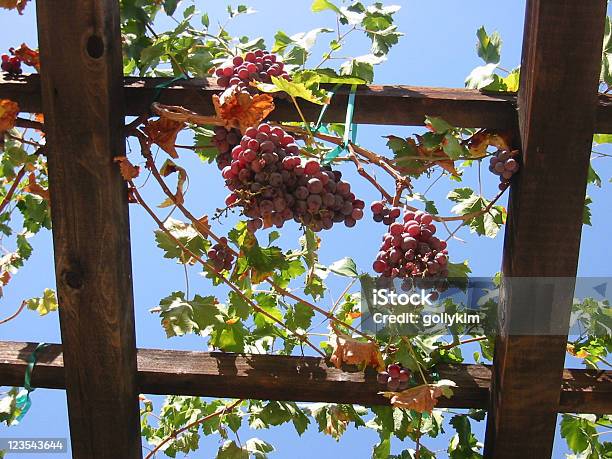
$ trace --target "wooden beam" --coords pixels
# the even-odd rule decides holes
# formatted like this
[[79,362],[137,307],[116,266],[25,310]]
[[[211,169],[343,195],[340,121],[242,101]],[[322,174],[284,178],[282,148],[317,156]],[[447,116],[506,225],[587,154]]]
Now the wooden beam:
[[[465,127],[483,127],[505,129],[516,126],[515,96],[499,94],[486,95],[474,90],[399,86],[371,86],[360,86],[357,92],[354,122],[364,124],[412,125],[423,125],[426,115],[441,116],[454,125]],[[210,79],[194,79],[187,81],[179,81],[161,92],[160,103],[181,106],[205,115],[211,115],[215,113],[211,95],[219,93],[223,90]],[[126,77],[125,82],[125,95],[127,115],[139,115],[148,112],[157,92],[156,86],[168,80],[163,78],[142,78]],[[0,80],[0,98],[8,98],[18,101],[24,112],[37,112],[41,108],[37,74],[20,78],[11,80]],[[325,120],[331,122],[345,122],[348,89],[340,89],[335,94],[325,116]],[[300,121],[299,115],[289,100],[276,98],[276,110],[268,117],[275,121]],[[307,118],[314,121],[318,118],[321,107],[301,100],[300,107]]]
[[[506,278],[528,278],[525,282],[505,282],[504,295],[500,300],[500,332],[495,346],[494,371],[484,453],[487,458],[543,458],[551,456],[558,412],[561,408],[559,388],[566,353],[567,333],[573,295],[573,282],[577,269],[588,166],[596,116],[597,92],[606,6],[605,0],[561,0],[557,1],[529,0],[527,4],[518,109],[523,158],[523,166],[511,192],[504,246],[503,273]],[[544,277],[573,279],[550,289],[542,286]],[[556,331],[545,337],[538,329],[541,324],[554,324]]]
[[[355,121],[362,124],[398,125],[423,125],[425,115],[441,116],[457,127],[475,127],[495,129],[507,129],[516,126],[516,95],[503,93],[485,93],[468,89],[416,87],[398,85],[372,86],[359,88],[357,95],[357,110],[355,114]],[[211,96],[222,90],[209,80],[194,79],[187,81],[177,82],[162,92],[161,103],[180,105],[205,115],[215,114]],[[41,111],[39,75],[30,75],[8,80],[0,75],[0,97],[18,101],[24,112],[36,113]],[[139,115],[147,112],[155,94],[155,87],[168,79],[125,77],[126,115]],[[597,133],[612,133],[612,95],[599,94],[596,128]],[[339,90],[325,116],[327,121],[344,122],[347,96],[346,90]],[[299,121],[299,115],[286,100],[277,100],[277,109],[269,117],[276,121]],[[316,120],[320,111],[320,106],[302,102],[307,119]]]
[[[216,397],[348,403],[364,405],[384,405],[389,402],[376,394],[380,389],[374,373],[350,372],[337,369],[317,357],[257,355],[144,349],[138,349],[138,379],[140,392],[147,394],[190,395]],[[561,399],[560,412],[612,413],[612,371],[576,370],[565,370],[560,387]],[[443,365],[438,367],[441,378],[453,380],[459,385],[451,399],[440,398],[440,406],[450,408],[488,408],[491,368],[483,365]],[[27,357],[35,347],[34,343],[0,342],[0,385],[22,385]],[[65,387],[62,345],[53,345],[41,352],[33,377],[33,386],[60,390]]]
[[138,395],[127,192],[113,157],[123,154],[125,148],[122,62],[119,3],[115,0],[52,0],[37,3],[38,29],[42,70],[41,83],[42,102],[49,153],[49,170],[56,280],[60,306],[59,313],[66,371],[65,376],[73,457],[79,459],[141,458]]

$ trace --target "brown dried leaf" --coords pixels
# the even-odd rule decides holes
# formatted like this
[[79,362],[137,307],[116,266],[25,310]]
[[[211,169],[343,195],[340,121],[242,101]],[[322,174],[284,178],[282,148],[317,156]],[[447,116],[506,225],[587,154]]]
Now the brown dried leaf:
[[0,99],[0,133],[12,129],[15,125],[16,119],[19,112],[19,105],[15,102],[11,100],[5,99]]
[[330,360],[339,369],[343,364],[354,365],[360,365],[371,366],[382,372],[385,367],[381,352],[377,344],[372,342],[361,342],[347,335],[335,333],[330,340],[333,350]]
[[453,395],[451,387],[457,386],[454,382],[447,380],[442,380],[434,384],[425,384],[418,386],[399,392],[381,392],[382,395],[390,399],[391,405],[397,408],[407,409],[416,411],[420,413],[431,413],[433,409],[437,404],[439,397],[443,395],[448,398]]
[[175,147],[177,136],[180,131],[185,128],[186,124],[181,122],[174,121],[166,118],[160,117],[158,120],[146,122],[143,130],[149,138],[150,142],[157,144],[167,153],[173,158],[178,158],[178,154]]
[[40,71],[40,65],[39,50],[33,50],[24,43],[23,42],[19,48],[10,50],[13,55],[18,57],[27,65],[34,67],[38,71]]
[[492,133],[486,130],[481,130],[471,137],[468,143],[468,149],[473,157],[481,157],[486,155],[488,146],[493,146],[500,150],[506,151],[510,151],[509,140],[509,135],[505,133]]
[[241,91],[238,86],[233,86],[226,89],[220,96],[216,95],[213,96],[213,102],[218,117],[225,121],[225,128],[238,128],[243,132],[249,127],[258,125],[268,114],[274,110],[273,97],[267,94],[258,94],[254,96],[245,91]]
[[24,186],[24,191],[39,196],[48,202],[50,201],[49,190],[44,188],[39,184],[37,183],[35,174],[31,172],[28,176],[28,185]]
[[0,0],[0,8],[9,9],[7,10],[16,9],[20,13],[18,14],[22,14],[26,6],[28,0]]
[[[44,116],[42,113],[38,113],[34,115],[34,121],[36,121],[42,124],[44,124]],[[45,135],[44,131],[37,129],[34,131],[42,137],[45,137]]]
[[185,169],[179,166],[171,160],[169,158],[163,165],[160,170],[160,174],[165,177],[178,172],[177,190],[173,198],[168,197],[165,201],[161,203],[158,207],[163,208],[171,206],[175,204],[184,204],[184,194],[183,190],[187,177],[187,173]]
[[10,272],[8,271],[3,271],[0,275],[0,285],[5,286],[8,284],[11,278],[12,277]]
[[140,166],[135,166],[128,160],[126,156],[117,156],[112,160],[119,163],[120,172],[124,180],[128,181],[132,180],[138,176],[140,172]]
[[210,231],[210,228],[209,219],[208,215],[205,215],[200,218],[196,220],[195,219],[194,225],[198,232],[206,238],[207,238]]

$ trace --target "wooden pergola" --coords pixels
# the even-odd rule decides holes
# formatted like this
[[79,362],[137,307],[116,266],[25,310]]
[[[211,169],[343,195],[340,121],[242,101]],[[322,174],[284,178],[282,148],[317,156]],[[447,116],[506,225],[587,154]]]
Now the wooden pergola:
[[[57,289],[59,297],[62,343],[43,350],[33,375],[32,386],[67,390],[73,458],[141,458],[138,393],[175,394],[274,400],[318,401],[372,405],[389,403],[378,394],[374,375],[345,372],[329,366],[321,358],[136,349],[126,185],[112,159],[125,151],[124,116],[147,113],[160,78],[123,78],[119,3],[115,0],[49,0],[36,2],[42,75],[0,82],[0,97],[17,101],[23,111],[45,114]],[[362,86],[357,93],[356,124],[422,125],[425,115],[440,116],[455,126],[516,130],[522,144],[523,166],[511,190],[503,254],[503,275],[514,277],[576,277],[584,201],[593,132],[612,133],[612,97],[597,94],[606,8],[606,0],[527,0],[519,95],[485,94],[472,90],[393,86]],[[442,399],[440,407],[488,409],[485,458],[550,458],[558,412],[612,413],[612,372],[564,369],[567,336],[514,336],[507,331],[522,316],[554,317],[569,325],[572,294],[561,300],[541,296],[529,305],[507,293],[500,300],[499,329],[493,365],[450,365],[439,368],[440,375],[459,384],[452,399]],[[192,80],[172,85],[161,94],[161,103],[180,105],[203,114],[214,114],[210,95],[220,90],[208,81]],[[33,343],[0,341],[0,385],[21,385]],[[343,122],[347,93],[340,91],[327,112],[328,121]],[[292,106],[279,99],[272,118],[289,122],[299,119]],[[315,120],[319,108],[305,105],[305,116]]]

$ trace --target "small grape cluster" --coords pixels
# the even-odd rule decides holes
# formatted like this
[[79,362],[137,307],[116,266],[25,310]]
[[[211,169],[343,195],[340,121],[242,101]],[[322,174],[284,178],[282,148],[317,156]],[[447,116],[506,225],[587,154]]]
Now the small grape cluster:
[[238,56],[234,57],[231,63],[220,67],[216,69],[215,74],[217,77],[217,84],[225,88],[236,85],[240,87],[247,88],[252,80],[267,83],[271,83],[271,76],[282,78],[291,79],[286,71],[283,63],[277,60],[277,55],[261,50],[246,53],[244,57]]
[[214,245],[208,250],[207,255],[210,263],[219,271],[227,270],[231,270],[233,265],[234,259],[234,255],[230,248],[228,244],[227,238],[223,237],[219,239],[219,242]]
[[15,56],[10,56],[7,54],[2,54],[0,58],[1,60],[1,64],[0,66],[2,70],[10,75],[18,76],[23,72],[21,67],[22,61],[19,57]]
[[214,133],[212,140],[218,151],[216,159],[217,167],[221,170],[231,164],[231,150],[240,143],[241,133],[236,129],[228,130],[221,126],[214,126]]
[[383,242],[373,264],[374,271],[386,277],[393,278],[415,278],[430,277],[444,280],[448,275],[448,258],[447,243],[434,236],[436,228],[433,222],[433,218],[429,213],[421,211],[413,212],[409,211],[404,214],[404,223],[395,222],[390,225],[388,232],[383,237]]
[[386,202],[382,201],[374,201],[371,205],[371,210],[373,214],[373,220],[376,222],[382,222],[386,225],[390,225],[396,221],[399,217],[401,213],[401,209],[397,207],[391,207],[387,206]]
[[499,150],[490,158],[489,170],[500,177],[499,189],[504,190],[510,185],[510,181],[513,175],[518,172],[520,166],[516,157],[518,156],[518,150],[513,151]]
[[386,384],[388,390],[393,391],[404,390],[408,388],[411,374],[410,370],[403,368],[401,364],[395,363],[387,366],[386,371],[378,373],[377,380],[379,384]]
[[243,209],[243,214],[250,219],[247,223],[249,231],[254,232],[263,227],[275,226],[279,228],[287,221],[292,219],[317,232],[326,229],[331,229],[334,223],[344,222],[347,227],[353,227],[363,216],[364,202],[355,197],[348,182],[341,180],[342,174],[327,167],[323,167],[317,159],[303,160],[299,155],[299,148],[294,138],[279,127],[273,127],[266,123],[246,130],[240,142],[231,152],[232,162],[222,170],[222,174],[231,193],[226,199],[226,206],[231,207],[239,204]]

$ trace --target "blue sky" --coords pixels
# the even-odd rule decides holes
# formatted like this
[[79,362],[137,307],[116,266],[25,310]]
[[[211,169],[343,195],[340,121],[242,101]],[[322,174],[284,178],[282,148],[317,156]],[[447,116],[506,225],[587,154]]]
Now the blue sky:
[[[396,21],[405,36],[391,52],[388,61],[377,68],[376,83],[403,84],[419,86],[462,87],[465,76],[480,63],[475,51],[475,31],[484,24],[488,31],[498,30],[503,38],[502,65],[506,68],[516,68],[520,60],[525,1],[501,0],[493,3],[482,0],[438,1],[395,1],[402,6]],[[139,347],[204,350],[202,339],[194,336],[166,339],[158,317],[147,312],[172,291],[185,289],[183,268],[163,258],[153,239],[154,225],[141,210],[133,205],[130,210],[137,338]],[[277,428],[267,431],[240,432],[242,441],[256,435],[270,442],[278,449],[273,457],[324,458],[343,456],[367,458],[377,437],[372,430],[349,430],[340,443],[318,433],[312,428],[300,439],[291,428]],[[254,0],[250,3],[259,13],[238,18],[229,25],[229,32],[252,36],[263,36],[270,47],[275,33],[279,28],[291,34],[323,26],[334,26],[335,20],[332,14],[310,12],[310,0],[295,0],[283,3],[270,0]],[[40,233],[34,240],[35,254],[9,285],[0,304],[1,317],[12,310],[22,299],[40,295],[44,287],[54,287],[51,233]],[[368,270],[384,230],[367,217],[352,231],[340,226],[326,233],[321,251],[321,261],[327,264],[346,256],[352,257],[362,271]],[[59,437],[69,436],[64,392],[40,389],[33,394],[33,407],[21,425],[9,429],[0,426],[0,435]],[[582,276],[606,276],[610,273],[602,242],[609,240],[610,214],[606,193],[611,185],[607,182],[602,190],[589,188],[593,201],[593,227],[584,227],[579,272]],[[183,152],[180,163],[190,171],[190,186],[186,201],[194,214],[208,213],[220,206],[225,195],[220,176],[214,167],[203,164],[189,152]],[[450,246],[451,257],[454,262],[469,259],[474,275],[488,276],[498,271],[501,259],[502,233],[495,239],[476,238],[465,229],[458,234],[466,243],[453,241]],[[0,340],[60,342],[57,314],[38,319],[32,312],[24,312],[20,317],[1,329]],[[33,5],[28,5],[25,16],[18,16],[13,12],[1,12],[0,51],[27,41],[33,48],[37,40]],[[406,136],[421,130],[416,128],[362,126],[359,130],[358,142],[375,151],[386,152],[383,135],[392,134]],[[225,1],[195,1],[199,10],[208,12],[212,24],[225,20]],[[442,213],[447,214],[451,206],[444,203],[445,194],[456,186],[446,180],[432,188],[430,197],[436,199]],[[210,285],[193,270],[189,274],[192,294],[210,292]],[[213,458],[218,446],[216,437],[202,441],[202,450],[188,457]],[[378,197],[350,172],[346,174],[353,182],[359,196],[368,202]],[[281,243],[284,247],[296,247],[298,233],[294,227],[283,231]],[[445,450],[449,439],[447,434],[439,439],[425,439],[425,444],[432,450]],[[484,176],[485,195],[492,197],[496,192],[496,177]],[[612,167],[600,158],[598,170],[606,183],[612,175]],[[144,192],[151,203],[161,202],[161,196],[151,183]],[[367,43],[359,39],[352,50],[356,55],[368,53]],[[557,438],[554,457],[561,457],[566,450],[563,439]],[[394,440],[393,451],[398,452],[411,445]],[[215,228],[220,233],[230,230],[233,219]],[[472,426],[482,440],[484,422]],[[156,26],[160,32],[168,22],[162,18]],[[468,174],[466,181],[474,186],[475,176]],[[193,2],[182,2],[186,7]]]

